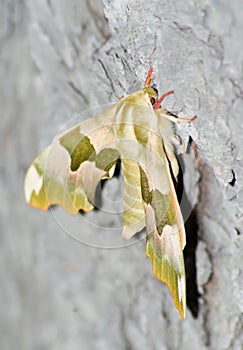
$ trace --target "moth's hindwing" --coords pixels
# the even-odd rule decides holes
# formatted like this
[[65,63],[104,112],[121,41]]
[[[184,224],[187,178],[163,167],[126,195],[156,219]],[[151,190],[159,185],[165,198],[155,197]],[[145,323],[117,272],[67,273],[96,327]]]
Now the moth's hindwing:
[[128,159],[122,158],[122,167],[124,179],[124,199],[123,222],[123,237],[127,239],[131,238],[134,234],[140,231],[144,228],[145,224],[145,217],[143,204],[142,199],[140,183],[139,171],[139,167],[136,161],[132,159]]

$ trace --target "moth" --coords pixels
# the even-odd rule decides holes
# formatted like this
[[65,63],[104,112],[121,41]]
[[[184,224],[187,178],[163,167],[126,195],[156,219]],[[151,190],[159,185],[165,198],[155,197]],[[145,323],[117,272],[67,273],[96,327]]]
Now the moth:
[[183,119],[177,117],[161,106],[163,99],[174,92],[170,90],[159,98],[157,90],[152,84],[152,66],[150,66],[145,83],[142,89],[126,97],[121,98],[120,101],[98,115],[79,124],[57,137],[31,164],[26,174],[24,186],[26,200],[31,206],[45,210],[51,205],[58,204],[73,216],[80,210],[87,212],[91,211],[95,205],[95,193],[97,185],[102,179],[112,179],[117,162],[120,158],[124,179],[123,238],[129,239],[146,226],[146,254],[152,261],[152,272],[160,280],[166,283],[172,294],[175,305],[181,317],[185,319],[186,301],[185,272],[183,254],[183,249],[186,242],[184,224],[176,194],[175,185],[178,180],[179,167],[173,148],[173,136],[172,122],[192,122],[197,117]]

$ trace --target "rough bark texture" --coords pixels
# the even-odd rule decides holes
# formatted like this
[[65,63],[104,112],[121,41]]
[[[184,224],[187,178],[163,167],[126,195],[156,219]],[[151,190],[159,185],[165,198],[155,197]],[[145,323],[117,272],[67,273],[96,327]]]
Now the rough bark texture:
[[[243,17],[242,1],[202,1],[119,0],[89,1],[73,0],[68,1],[44,0],[27,1],[1,0],[0,22],[1,26],[0,59],[1,153],[0,212],[1,220],[0,275],[1,280],[0,349],[69,349],[124,350],[147,349],[240,350],[243,342],[242,318],[243,304],[242,188],[243,184],[242,159],[242,77],[243,55],[242,49]],[[174,308],[169,290],[152,276],[150,260],[145,257],[144,235],[127,243],[120,238],[122,196],[119,177],[105,184],[102,193],[102,210],[71,218],[59,207],[45,213],[28,207],[24,200],[23,181],[27,166],[60,130],[62,126],[78,113],[106,103],[116,102],[121,96],[141,88],[152,58],[155,81],[161,93],[174,88],[176,94],[165,101],[165,106],[182,116],[198,115],[198,119],[191,125],[178,125],[178,132],[187,145],[189,134],[197,145],[198,150],[181,157],[184,171],[185,193],[184,198],[188,208],[195,204],[188,226],[188,244],[186,255],[188,282],[188,305],[187,320],[181,320]],[[83,120],[97,112],[93,110],[83,113],[75,119]],[[157,50],[151,58],[155,46]]]

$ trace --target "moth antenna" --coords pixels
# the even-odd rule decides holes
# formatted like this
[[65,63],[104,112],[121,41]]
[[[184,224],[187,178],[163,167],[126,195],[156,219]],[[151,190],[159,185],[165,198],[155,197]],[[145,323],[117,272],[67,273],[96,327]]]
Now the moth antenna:
[[147,75],[145,82],[144,87],[148,87],[150,84],[152,80],[152,74],[153,70],[152,65],[150,65]]
[[[190,122],[194,121],[197,117],[196,115],[190,118],[180,118],[175,115],[171,114],[173,113],[169,113],[167,114],[163,114],[166,118],[171,120],[175,122]],[[165,97],[167,97],[169,95],[174,93],[174,91],[172,90],[165,93],[158,99],[157,100],[153,105],[153,109],[155,110],[160,108],[161,106],[161,104]]]
[[163,94],[155,103],[153,107],[155,109],[157,109],[161,107],[161,104],[165,97],[167,97],[169,95],[174,93],[174,91],[172,90],[170,91],[169,91]]
[[[152,74],[153,70],[152,65],[150,65],[147,75],[145,82],[144,87],[148,87],[150,84],[152,80]],[[156,50],[156,47],[154,47],[152,53],[151,57],[153,55]]]

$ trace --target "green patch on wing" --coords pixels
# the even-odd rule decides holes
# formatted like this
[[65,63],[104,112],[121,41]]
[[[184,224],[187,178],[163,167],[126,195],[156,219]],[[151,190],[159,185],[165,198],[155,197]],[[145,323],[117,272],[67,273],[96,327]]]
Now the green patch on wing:
[[69,153],[71,157],[71,170],[75,172],[84,161],[88,160],[92,161],[95,157],[95,149],[90,140],[88,136],[83,135],[80,131],[80,127],[78,126],[60,138],[60,144],[65,148],[66,148]]
[[105,148],[98,153],[95,160],[96,166],[98,168],[103,170],[107,172],[111,169],[119,158],[120,156],[119,152],[115,149],[111,148]]
[[142,197],[143,201],[147,204],[151,203],[152,199],[152,193],[149,188],[148,178],[147,178],[146,174],[143,169],[139,166],[140,175],[141,189]]
[[159,234],[161,235],[163,229],[165,225],[167,225],[174,226],[176,218],[175,209],[172,201],[172,197],[170,193],[168,194],[161,194],[157,189],[153,191],[152,190],[151,196],[152,194],[152,199],[151,204],[154,209],[156,222],[156,227],[158,231]]
[[146,128],[142,127],[139,125],[134,125],[133,127],[135,136],[138,141],[143,144],[147,144],[148,140],[148,130]]

